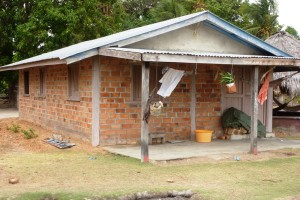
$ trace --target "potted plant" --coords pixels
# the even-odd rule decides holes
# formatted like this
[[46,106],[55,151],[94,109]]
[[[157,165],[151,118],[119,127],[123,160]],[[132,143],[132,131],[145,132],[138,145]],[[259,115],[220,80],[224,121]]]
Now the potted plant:
[[225,84],[227,88],[227,92],[230,93],[235,93],[236,91],[236,89],[234,77],[232,73],[228,72],[221,72],[220,75],[220,83]]

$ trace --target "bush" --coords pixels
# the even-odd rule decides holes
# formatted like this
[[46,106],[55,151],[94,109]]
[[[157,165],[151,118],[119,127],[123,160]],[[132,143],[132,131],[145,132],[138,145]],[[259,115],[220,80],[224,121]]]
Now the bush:
[[15,133],[18,133],[20,128],[21,127],[17,124],[13,124],[11,127],[7,127],[7,130],[9,130]]
[[21,131],[24,135],[26,139],[30,139],[38,137],[38,135],[36,134],[34,129],[30,128],[28,131],[23,129]]

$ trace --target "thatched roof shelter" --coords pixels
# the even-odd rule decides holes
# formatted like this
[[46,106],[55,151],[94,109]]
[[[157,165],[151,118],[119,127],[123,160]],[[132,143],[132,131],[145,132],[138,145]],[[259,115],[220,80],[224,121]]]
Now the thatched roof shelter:
[[[273,35],[266,40],[266,42],[289,54],[292,56],[296,57],[300,57],[300,41],[288,33],[282,31]],[[300,94],[300,73],[299,73],[287,79],[281,83],[282,92],[289,94],[291,96],[299,96]],[[280,72],[274,73],[274,79],[278,79],[289,75],[296,72],[292,72],[291,71],[287,72]]]
[[266,42],[289,54],[295,57],[300,57],[300,41],[298,40],[293,36],[286,32],[282,31],[281,31],[277,33],[268,38],[265,42]]
[[[292,77],[285,80],[281,82],[280,88],[281,92],[287,94],[291,96],[291,97],[300,96],[300,74],[298,73]],[[276,72],[273,77],[274,79],[278,79],[289,75],[292,73],[296,73],[294,72]]]

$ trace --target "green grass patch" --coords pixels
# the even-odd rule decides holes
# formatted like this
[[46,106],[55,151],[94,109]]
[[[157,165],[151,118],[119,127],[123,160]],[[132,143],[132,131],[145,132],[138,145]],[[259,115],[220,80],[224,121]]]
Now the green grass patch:
[[9,154],[1,155],[0,160],[0,168],[5,175],[16,174],[20,177],[20,183],[14,187],[8,184],[0,183],[0,197],[7,197],[16,196],[20,199],[38,199],[44,195],[52,194],[59,199],[80,199],[98,197],[104,197],[121,196],[143,191],[154,192],[174,190],[186,190],[190,189],[205,198],[212,199],[270,199],[298,195],[300,190],[300,176],[299,171],[300,161],[300,157],[294,156],[263,161],[244,161],[236,162],[200,163],[188,165],[175,166],[165,165],[143,164],[139,160],[110,154],[76,152],[69,150],[59,150],[48,153],[39,153]]

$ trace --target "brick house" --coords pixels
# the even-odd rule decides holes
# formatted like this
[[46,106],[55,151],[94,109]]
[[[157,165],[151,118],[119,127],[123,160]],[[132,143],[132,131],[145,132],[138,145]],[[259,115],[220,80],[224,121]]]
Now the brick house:
[[[221,114],[226,108],[234,106],[252,116],[254,128],[257,117],[266,125],[268,132],[272,132],[272,88],[268,91],[269,99],[263,106],[258,106],[257,101],[250,98],[257,99],[258,80],[264,72],[274,66],[289,67],[299,66],[300,61],[238,28],[209,12],[205,11],[122,32],[105,37],[77,44],[1,67],[0,71],[11,70],[19,70],[19,106],[20,118],[40,125],[46,128],[60,133],[73,135],[91,141],[93,145],[132,144],[142,142],[143,146],[148,144],[148,132],[158,131],[166,133],[166,140],[181,139],[193,139],[195,129],[212,129],[216,135],[223,133],[220,121]],[[149,124],[142,120],[149,94],[155,86],[159,86],[157,82],[161,76],[161,69],[166,66],[188,72],[182,79],[170,97],[162,99],[165,105],[160,116],[151,117]],[[220,70],[231,71],[235,74],[237,86],[237,94],[227,94],[224,88],[216,77]],[[254,136],[257,129],[253,128]]]

